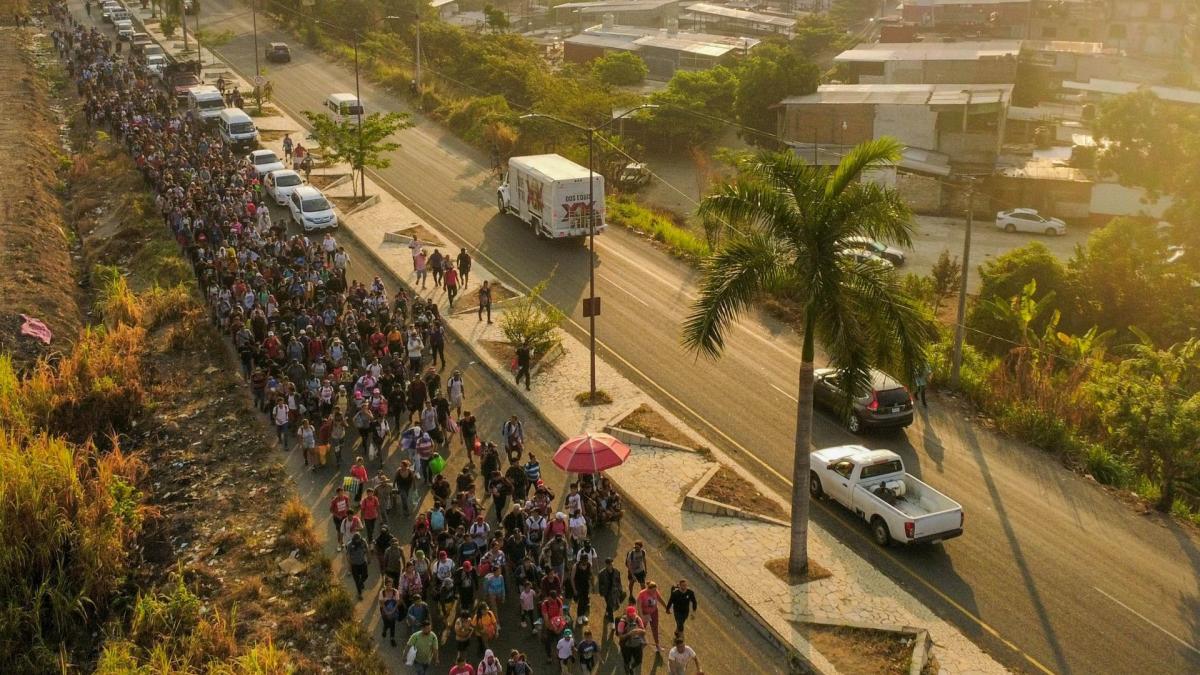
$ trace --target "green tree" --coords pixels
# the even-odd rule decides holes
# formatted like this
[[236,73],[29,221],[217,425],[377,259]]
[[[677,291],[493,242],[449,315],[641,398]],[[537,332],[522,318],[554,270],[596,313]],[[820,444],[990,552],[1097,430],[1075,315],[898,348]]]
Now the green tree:
[[795,26],[793,38],[790,43],[792,49],[805,58],[814,59],[840,51],[847,41],[847,37],[845,31],[841,29],[824,13],[814,13],[800,18]]
[[[312,126],[312,137],[323,147],[327,159],[333,162],[347,162],[359,176],[363,195],[365,196],[365,168],[381,169],[390,166],[390,158],[386,155],[400,148],[400,144],[389,139],[396,133],[412,126],[408,113],[372,113],[361,118],[361,126],[357,118],[349,117],[343,120],[335,120],[325,113],[303,112]],[[360,193],[356,185],[355,194]]]
[[701,71],[675,71],[665,90],[654,94],[649,102],[660,106],[646,124],[649,137],[672,148],[701,144],[718,138],[728,126],[725,121],[733,118],[733,102],[736,94],[737,78],[734,71],[723,65]]
[[552,271],[551,275],[534,286],[527,295],[511,301],[498,321],[503,334],[512,346],[527,345],[535,352],[543,354],[561,342],[561,336],[557,330],[566,317],[557,307],[541,298],[553,275]]
[[489,29],[495,32],[500,33],[506,32],[511,26],[510,21],[506,13],[490,4],[486,4],[483,9],[485,19],[485,23]]
[[[1181,480],[1200,476],[1200,339],[1194,338],[1164,350],[1156,349],[1144,333],[1140,343],[1132,347],[1132,356],[1122,362],[1115,375],[1095,384],[1095,397],[1101,406],[1101,415],[1107,434],[1126,454],[1136,457],[1143,473],[1153,478],[1161,490],[1155,508],[1167,512],[1174,506]],[[1194,505],[1200,496],[1192,493],[1191,498]]]
[[832,19],[846,30],[855,24],[875,15],[880,8],[879,0],[833,0],[829,13]]
[[893,361],[907,373],[922,361],[933,330],[919,304],[902,293],[897,275],[880,265],[839,254],[850,237],[864,236],[908,247],[911,241],[910,213],[895,190],[857,180],[865,170],[900,159],[900,145],[888,137],[860,144],[834,170],[809,166],[792,153],[765,153],[735,181],[702,200],[700,214],[720,217],[737,227],[724,246],[704,262],[698,297],[683,327],[683,344],[713,359],[724,351],[726,333],[741,314],[764,292],[788,292],[800,297],[803,343],[798,385],[794,443],[791,542],[788,569],[793,578],[804,577],[808,567],[807,538],[815,349],[819,338],[833,365],[846,371],[851,395],[867,389],[871,365]]
[[[967,326],[972,329],[968,336],[972,343],[995,355],[1007,353],[1011,347],[1021,337],[1014,330],[1014,326],[1001,320],[986,306],[993,300],[1005,303],[1022,294],[1024,288],[1031,281],[1035,281],[1040,292],[1053,294],[1057,299],[1069,301],[1072,295],[1066,269],[1055,255],[1041,242],[1033,242],[990,260],[979,268],[981,283],[977,301],[967,319]],[[1039,322],[1034,331],[1041,334],[1046,324]]]
[[948,250],[944,249],[931,269],[930,275],[934,297],[933,306],[935,314],[939,311],[944,300],[959,291],[963,272],[962,267],[957,257],[951,258]]
[[615,86],[629,86],[641,83],[644,79],[648,72],[648,67],[640,56],[631,52],[611,52],[595,60],[592,65],[592,72],[596,79],[604,83]]
[[[734,108],[739,122],[747,127],[771,134],[776,132],[776,112],[772,107],[788,96],[808,94],[816,91],[820,76],[820,72],[816,64],[781,46],[770,44],[762,47],[740,63],[735,94]],[[759,134],[746,134],[747,141],[758,144],[774,143],[773,139]]]

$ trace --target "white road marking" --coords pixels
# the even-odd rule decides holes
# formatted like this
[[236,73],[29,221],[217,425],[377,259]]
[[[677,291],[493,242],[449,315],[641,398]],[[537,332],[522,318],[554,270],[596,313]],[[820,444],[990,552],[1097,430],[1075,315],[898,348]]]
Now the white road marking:
[[781,388],[770,382],[770,386],[794,402],[798,403],[798,399],[794,396]]
[[652,309],[651,305],[636,294],[628,290],[620,284],[606,275],[597,274],[598,278],[603,279],[613,286],[644,306]]
[[1182,639],[1116,598],[1108,593],[1097,587],[1093,587],[1096,591],[1144,621],[1164,634],[1196,654],[1200,654],[1200,649]]

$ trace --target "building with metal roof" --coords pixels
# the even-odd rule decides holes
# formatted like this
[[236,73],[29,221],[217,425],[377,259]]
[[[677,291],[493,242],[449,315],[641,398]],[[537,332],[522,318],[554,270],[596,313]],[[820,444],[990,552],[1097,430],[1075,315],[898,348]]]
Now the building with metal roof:
[[791,38],[796,24],[795,18],[746,10],[728,6],[702,2],[689,4],[679,16],[680,26],[696,31],[739,36],[750,35],[769,36],[773,35]]
[[760,40],[748,37],[737,37],[682,31],[671,28],[661,30],[637,26],[612,25],[605,23],[585,30],[564,40],[564,59],[582,64],[612,51],[624,51],[636,53],[646,62],[651,78],[668,80],[676,70],[703,70],[715,66],[721,57],[746,54],[760,44]]
[[590,0],[570,2],[554,6],[552,10],[555,21],[560,24],[572,25],[579,29],[602,20],[618,25],[664,28],[678,17],[680,0]]
[[866,84],[927,84],[958,83],[977,84],[1014,83],[1016,79],[1018,59],[1021,49],[1021,40],[891,43],[861,44],[836,56],[834,62],[844,66],[848,82]]
[[786,98],[777,105],[777,134],[787,142],[794,144],[834,145],[848,149],[861,142],[885,136],[894,137],[906,146],[932,151],[947,156],[952,165],[976,167],[993,165],[999,152],[1013,84],[860,84],[856,85],[823,85],[813,94]]

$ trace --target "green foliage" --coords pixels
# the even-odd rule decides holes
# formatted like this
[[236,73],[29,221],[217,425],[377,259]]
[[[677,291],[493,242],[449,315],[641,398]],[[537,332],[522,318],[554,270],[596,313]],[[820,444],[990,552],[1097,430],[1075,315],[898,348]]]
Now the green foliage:
[[703,144],[718,138],[727,128],[727,121],[734,117],[733,105],[737,89],[737,77],[735,71],[722,65],[703,71],[676,71],[665,89],[650,96],[650,102],[659,106],[645,126],[655,143],[670,149]]
[[558,329],[566,316],[554,305],[543,300],[542,296],[554,273],[534,286],[527,295],[510,301],[505,307],[499,321],[500,328],[506,339],[513,346],[527,345],[536,353],[545,354],[562,341]]
[[615,86],[629,86],[641,83],[644,79],[648,72],[648,67],[640,56],[631,52],[618,52],[608,53],[592,62],[592,72],[595,78],[601,82]]
[[854,24],[873,16],[878,12],[880,5],[876,0],[833,0],[829,13],[831,18],[845,28],[849,28]]
[[194,36],[197,42],[204,45],[207,48],[217,48],[225,45],[233,39],[236,35],[233,31],[229,30],[211,31],[213,30],[200,30],[195,32]]
[[464,99],[450,104],[447,112],[446,123],[468,142],[481,146],[488,140],[489,130],[493,130],[496,124],[514,124],[516,116],[502,96],[489,96]]
[[1120,487],[1128,484],[1132,472],[1129,466],[1121,459],[1104,446],[1099,444],[1089,444],[1084,460],[1084,469],[1100,483]]
[[[776,112],[772,107],[785,97],[815,92],[820,78],[820,72],[817,65],[794,51],[778,45],[769,44],[759,48],[748,58],[742,60],[738,69],[734,108],[738,121],[745,126],[773,135],[776,131]],[[768,145],[776,142],[763,134],[746,134],[746,139],[751,142]]]
[[951,295],[955,294],[960,290],[963,270],[957,257],[952,258],[947,250],[943,249],[931,270],[930,277],[934,298],[933,304],[935,313],[940,310],[942,302]]
[[[1005,324],[1003,317],[996,316],[997,303],[1004,304],[1014,297],[1019,296],[1030,281],[1035,281],[1038,292],[1068,299],[1073,295],[1069,289],[1066,269],[1055,255],[1040,242],[1034,242],[999,256],[980,267],[981,285],[977,303],[968,316],[966,325],[974,331],[971,337],[972,342],[994,354],[1005,353],[1019,338],[1015,325]],[[1032,332],[1041,333],[1050,314],[1044,314],[1042,320],[1029,327]]]
[[408,113],[372,113],[361,118],[361,123],[356,117],[336,120],[324,113],[304,112],[312,127],[311,137],[322,147],[327,159],[334,162],[345,162],[350,164],[353,170],[361,173],[366,168],[380,169],[390,167],[391,160],[388,155],[399,148],[400,144],[389,139],[396,133],[412,126]]
[[490,4],[484,4],[483,11],[485,18],[485,23],[490,30],[497,32],[505,32],[512,26],[506,13],[502,10],[495,7]]
[[179,20],[176,16],[170,15],[162,16],[159,27],[165,36],[169,38],[174,36],[179,27]]
[[609,195],[607,199],[607,219],[610,223],[638,231],[666,245],[672,254],[694,263],[698,263],[712,252],[707,243],[691,231],[675,223],[671,218],[648,208],[627,197]]

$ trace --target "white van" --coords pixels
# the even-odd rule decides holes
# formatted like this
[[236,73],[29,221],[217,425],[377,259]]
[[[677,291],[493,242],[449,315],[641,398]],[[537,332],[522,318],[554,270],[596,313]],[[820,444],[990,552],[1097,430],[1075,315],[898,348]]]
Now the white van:
[[218,132],[221,138],[227,143],[234,146],[242,146],[250,144],[257,140],[258,134],[253,121],[245,112],[238,108],[226,108],[220,111],[216,121]]
[[122,21],[126,21],[132,23],[132,16],[130,12],[124,9],[117,9],[110,14],[110,18],[114,25]]
[[187,101],[188,113],[195,121],[213,122],[218,118],[225,106],[224,98],[218,89],[211,85],[198,85],[191,87],[188,91]]
[[362,104],[354,94],[348,93],[333,93],[328,96],[325,103],[327,110],[334,115],[336,119],[352,117],[364,114]]

